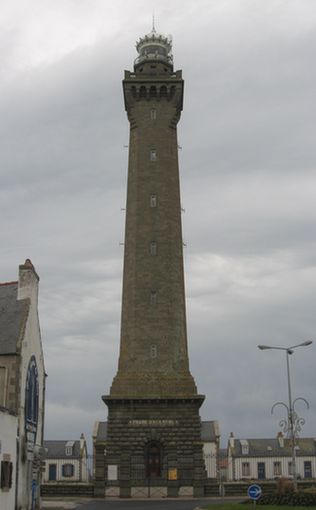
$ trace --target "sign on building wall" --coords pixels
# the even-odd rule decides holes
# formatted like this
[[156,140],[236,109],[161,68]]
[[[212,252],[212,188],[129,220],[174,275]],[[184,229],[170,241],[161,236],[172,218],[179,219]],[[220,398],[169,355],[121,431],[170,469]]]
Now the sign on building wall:
[[168,471],[168,480],[172,481],[176,481],[178,478],[177,468],[169,468]]
[[33,460],[34,454],[34,447],[36,440],[36,436],[38,420],[39,396],[39,387],[37,366],[35,357],[32,356],[29,363],[26,380],[25,407],[25,432],[26,438],[27,460]]
[[118,478],[118,469],[117,465],[108,465],[108,480],[117,480]]

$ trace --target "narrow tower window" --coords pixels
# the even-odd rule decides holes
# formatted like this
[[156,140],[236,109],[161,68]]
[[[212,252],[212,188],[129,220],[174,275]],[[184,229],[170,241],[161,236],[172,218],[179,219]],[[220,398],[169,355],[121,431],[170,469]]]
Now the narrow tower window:
[[152,161],[156,161],[157,157],[156,151],[155,149],[151,149],[150,154],[150,160]]
[[150,197],[150,207],[156,207],[157,205],[157,196],[156,194],[152,194]]
[[6,403],[6,385],[7,373],[6,375],[7,369],[4,367],[0,367],[0,406],[5,407]]
[[150,356],[152,359],[157,358],[157,346],[156,344],[152,344],[150,347]]
[[150,253],[152,256],[156,256],[157,254],[157,243],[154,241],[153,240],[150,244]]
[[151,109],[150,114],[151,120],[156,120],[157,116],[157,110],[155,109]]
[[150,297],[150,303],[151,305],[155,305],[157,302],[157,291],[153,290],[151,290]]

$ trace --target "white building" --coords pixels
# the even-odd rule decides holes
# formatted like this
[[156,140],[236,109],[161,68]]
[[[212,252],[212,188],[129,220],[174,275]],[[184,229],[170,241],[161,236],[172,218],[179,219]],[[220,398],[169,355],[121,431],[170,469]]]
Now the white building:
[[[38,314],[38,286],[39,278],[30,260],[26,260],[24,264],[19,266],[19,281],[0,283],[0,381],[1,431],[0,435],[1,447],[1,471],[1,475],[6,479],[5,486],[0,488],[0,510],[10,510],[16,506],[19,510],[28,510],[32,507],[39,508],[39,490],[41,474],[40,467],[40,459],[42,451],[44,415],[45,381],[45,373]],[[8,471],[11,477],[8,483]],[[10,505],[13,499],[15,506]]]
[[219,425],[217,421],[202,421],[201,426],[201,439],[203,443],[203,453],[205,465],[206,470],[208,478],[217,479],[218,475],[218,466],[219,446],[220,440]]
[[16,441],[17,421],[17,417],[15,413],[11,413],[3,407],[0,407],[0,454],[1,476],[0,499],[0,508],[4,510],[6,509],[10,510],[15,508],[16,478],[16,460],[17,446]]
[[60,482],[67,483],[87,483],[89,479],[88,460],[87,445],[83,434],[81,434],[80,440],[44,440],[45,456],[45,470],[43,476],[43,483],[56,483]]
[[[232,435],[229,439],[228,446],[228,474],[229,480],[271,480],[283,477],[292,477],[292,454],[291,441],[283,437],[281,433],[275,439],[235,439]],[[300,438],[296,440],[296,471],[298,479],[311,479],[316,478],[316,439],[312,438]]]

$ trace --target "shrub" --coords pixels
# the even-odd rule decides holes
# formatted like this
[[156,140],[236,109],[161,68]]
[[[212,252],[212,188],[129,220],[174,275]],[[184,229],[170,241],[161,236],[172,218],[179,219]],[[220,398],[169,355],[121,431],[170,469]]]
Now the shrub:
[[284,494],[277,494],[265,495],[260,498],[257,502],[258,505],[277,505],[300,506],[316,506],[316,493],[314,493],[299,491],[301,492],[288,492]]
[[276,489],[278,495],[283,495],[285,494],[294,492],[294,484],[292,480],[284,477],[280,477],[277,482]]

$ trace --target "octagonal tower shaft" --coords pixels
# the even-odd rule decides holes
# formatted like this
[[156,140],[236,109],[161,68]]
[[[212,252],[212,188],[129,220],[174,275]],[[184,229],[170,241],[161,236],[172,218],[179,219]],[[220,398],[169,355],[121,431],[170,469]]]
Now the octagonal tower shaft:
[[124,261],[120,354],[118,371],[112,385],[110,395],[114,397],[187,397],[197,395],[196,387],[189,370],[187,343],[181,216],[178,157],[177,126],[183,104],[183,83],[181,71],[173,72],[172,64],[162,57],[149,59],[145,52],[143,58],[139,57],[135,64],[134,73],[126,71],[123,83],[125,106],[130,124],[130,130]]

